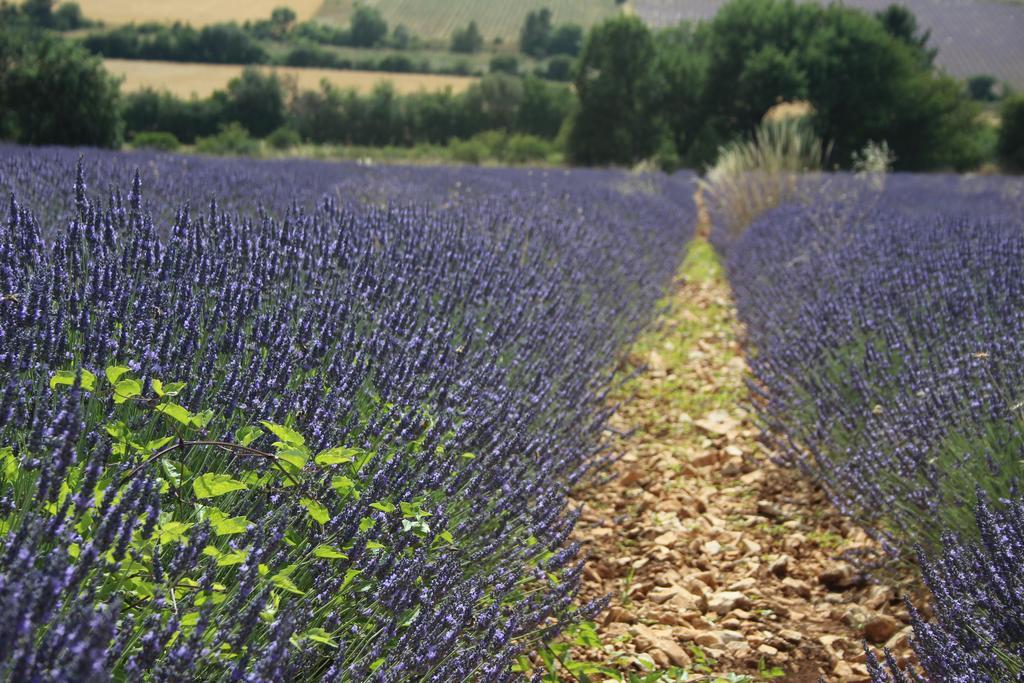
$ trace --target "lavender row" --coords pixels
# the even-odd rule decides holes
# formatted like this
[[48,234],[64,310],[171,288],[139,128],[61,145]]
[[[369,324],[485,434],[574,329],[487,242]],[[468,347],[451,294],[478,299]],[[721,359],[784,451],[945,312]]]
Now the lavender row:
[[581,573],[576,547],[565,543],[575,519],[566,491],[605,457],[606,396],[620,352],[646,321],[678,263],[692,213],[689,177],[649,178],[623,173],[386,169],[299,162],[202,161],[173,156],[86,153],[75,179],[76,150],[2,148],[0,183],[15,193],[0,232],[0,464],[0,676],[21,680],[181,679],[226,680],[512,680],[514,662],[580,615],[572,606]]
[[[1020,411],[1024,378],[1024,210],[1019,183],[1007,179],[904,176],[888,177],[881,193],[849,177],[824,177],[815,181],[822,194],[808,205],[783,207],[763,216],[734,242],[718,234],[752,347],[753,388],[765,423],[787,458],[822,484],[839,510],[859,521],[892,552],[918,556],[934,598],[935,624],[916,617],[914,646],[929,680],[1011,680],[1021,675],[1022,649],[1019,546],[1024,540],[1019,493],[1024,437]],[[871,660],[875,680],[910,680],[915,674]]]
[[823,205],[806,208],[784,207],[756,222],[729,250],[728,263],[741,314],[757,354],[751,363],[767,423],[781,436],[790,457],[820,480],[841,510],[859,519],[891,547],[936,540],[935,519],[945,519],[949,529],[969,529],[975,480],[984,482],[993,496],[1004,496],[1016,466],[1016,406],[1024,374],[1024,236],[1020,222],[1002,213],[997,217],[928,214],[920,216],[883,208],[864,211],[846,204]]

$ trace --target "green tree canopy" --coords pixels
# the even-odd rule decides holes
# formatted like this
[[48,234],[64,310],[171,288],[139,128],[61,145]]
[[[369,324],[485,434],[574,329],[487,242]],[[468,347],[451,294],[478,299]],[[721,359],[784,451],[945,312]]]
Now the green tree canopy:
[[1014,95],[1006,99],[1001,109],[1002,124],[1000,129],[997,146],[1000,161],[1007,170],[1019,173],[1024,173],[1024,95]]
[[546,53],[552,29],[552,14],[548,8],[543,8],[537,11],[532,11],[528,13],[520,32],[519,43],[520,52],[537,57],[543,57]]
[[451,52],[464,53],[474,53],[480,50],[483,45],[483,38],[475,21],[470,21],[466,28],[462,29],[458,29],[452,34],[451,47]]
[[350,41],[352,46],[359,47],[372,47],[382,42],[388,33],[388,25],[377,8],[357,4],[351,18],[350,33]]
[[75,44],[44,33],[9,27],[0,29],[0,137],[28,144],[85,145],[103,147],[118,147],[122,140],[123,124],[120,113],[120,96],[118,82],[105,71],[101,61]]
[[575,83],[579,105],[573,116],[568,141],[568,153],[574,161],[585,164],[630,163],[652,156],[658,146],[663,130],[661,111],[658,106],[664,95],[666,83],[656,67],[656,52],[654,39],[649,29],[638,18],[623,16],[607,20],[593,28],[588,36],[580,57]]
[[254,67],[246,67],[240,76],[231,80],[226,91],[224,111],[228,120],[238,122],[254,136],[263,137],[284,124],[286,113],[285,87],[275,73],[264,73]]
[[720,144],[752,130],[769,108],[781,100],[806,99],[814,106],[814,128],[823,139],[833,142],[833,161],[844,165],[869,141],[886,140],[895,152],[898,167],[909,170],[946,166],[965,167],[977,162],[975,110],[957,83],[934,72],[924,47],[928,37],[919,35],[913,16],[891,10],[878,17],[839,5],[824,6],[787,0],[731,0],[709,23],[699,26],[688,47],[704,53],[707,60],[698,108],[704,123],[690,133],[684,152],[693,163],[711,163],[710,141]]

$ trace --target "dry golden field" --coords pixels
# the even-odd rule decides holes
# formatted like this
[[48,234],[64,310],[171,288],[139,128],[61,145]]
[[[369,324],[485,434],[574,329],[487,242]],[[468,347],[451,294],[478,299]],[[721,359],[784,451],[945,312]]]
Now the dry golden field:
[[[111,73],[124,79],[122,90],[129,92],[149,88],[168,91],[183,98],[193,94],[204,97],[226,86],[230,79],[240,74],[242,67],[237,65],[106,59],[105,66]],[[417,92],[421,90],[434,91],[451,88],[453,92],[462,92],[478,79],[471,77],[424,74],[409,74],[312,68],[274,67],[278,74],[294,77],[300,90],[317,89],[322,79],[326,79],[337,87],[354,89],[362,93],[369,92],[380,81],[391,81],[399,93]]]
[[310,19],[320,8],[324,0],[248,0],[241,2],[198,0],[77,0],[85,16],[90,19],[99,20],[111,25],[152,21],[161,23],[186,22],[199,26],[220,22],[267,19],[275,7],[287,6],[297,13],[299,20]]

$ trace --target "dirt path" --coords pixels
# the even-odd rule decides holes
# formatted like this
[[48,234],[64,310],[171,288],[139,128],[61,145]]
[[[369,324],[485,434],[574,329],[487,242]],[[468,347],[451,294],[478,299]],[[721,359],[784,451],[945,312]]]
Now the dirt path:
[[849,551],[875,552],[864,532],[836,515],[821,493],[795,472],[774,465],[751,420],[740,408],[746,395],[740,331],[726,283],[711,248],[701,239],[693,245],[679,282],[656,329],[638,343],[631,362],[649,369],[621,391],[627,400],[613,427],[631,435],[620,442],[626,455],[612,467],[612,481],[581,493],[584,512],[576,534],[590,557],[585,570],[585,599],[610,593],[614,596],[597,629],[603,647],[576,653],[579,657],[637,671],[662,670],[671,681],[686,670],[692,680],[782,679],[787,681],[866,680],[862,640],[887,645],[901,657],[907,653],[907,613],[897,596],[906,589],[893,579],[883,583],[860,575],[840,557]]

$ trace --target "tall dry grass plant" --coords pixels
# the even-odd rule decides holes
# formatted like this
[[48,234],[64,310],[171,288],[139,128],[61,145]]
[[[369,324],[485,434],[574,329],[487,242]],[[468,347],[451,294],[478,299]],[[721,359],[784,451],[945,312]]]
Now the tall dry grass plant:
[[784,203],[799,200],[814,193],[818,186],[817,177],[824,168],[830,147],[817,136],[806,116],[766,117],[749,140],[734,142],[721,148],[716,163],[700,182],[700,190],[713,220],[733,238],[761,214]]

